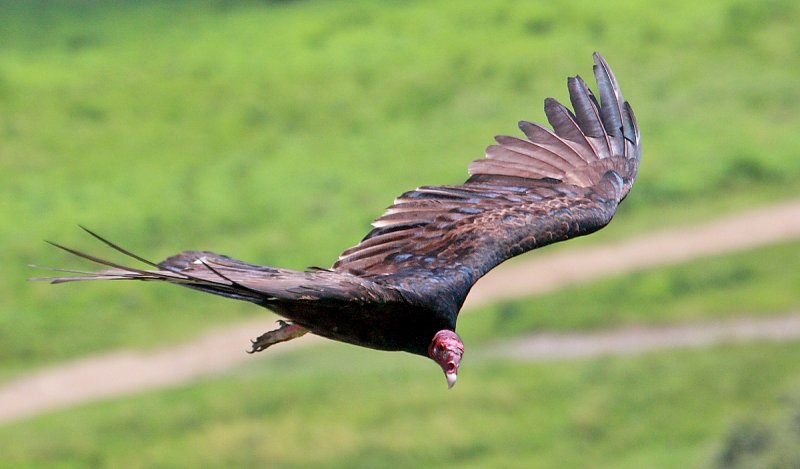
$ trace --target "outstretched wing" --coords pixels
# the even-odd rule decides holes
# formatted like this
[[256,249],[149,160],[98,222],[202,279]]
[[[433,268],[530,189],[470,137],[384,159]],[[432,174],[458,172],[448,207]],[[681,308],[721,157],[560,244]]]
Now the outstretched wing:
[[504,260],[532,249],[596,231],[609,223],[619,204],[627,195],[636,177],[641,154],[639,130],[632,110],[623,97],[613,73],[604,59],[595,52],[594,72],[599,90],[599,102],[581,77],[568,78],[568,88],[574,112],[552,98],[545,99],[545,111],[553,131],[535,123],[521,122],[520,127],[528,139],[506,136],[496,137],[497,144],[487,148],[486,157],[469,165],[470,178],[463,184],[455,186],[427,186],[402,194],[373,225],[374,229],[356,246],[343,252],[333,267],[337,271],[351,273],[410,292],[433,303],[461,305],[473,283]]

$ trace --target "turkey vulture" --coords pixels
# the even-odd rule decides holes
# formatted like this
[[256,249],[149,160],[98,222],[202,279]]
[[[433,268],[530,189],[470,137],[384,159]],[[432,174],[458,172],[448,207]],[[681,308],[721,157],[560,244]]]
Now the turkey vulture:
[[298,271],[252,264],[207,251],[186,251],[155,264],[91,232],[87,232],[110,247],[148,266],[141,268],[129,267],[52,243],[73,254],[110,268],[95,272],[55,269],[79,275],[48,278],[54,283],[88,280],[127,280],[162,281],[263,306],[286,319],[279,321],[280,327],[252,340],[251,353],[310,332],[327,338],[374,349],[407,352],[432,358],[444,371],[449,387],[453,387],[465,347],[455,331],[458,313],[470,289],[479,278],[505,260],[535,248],[597,231],[610,222],[620,202],[626,197],[636,177],[641,154],[640,133],[631,107],[624,99],[607,61],[595,52],[593,69],[599,92],[599,101],[579,76],[567,78],[572,111],[551,97],[543,105],[552,130],[524,120],[518,125],[527,138],[500,136],[487,148],[485,158],[470,163],[470,177],[461,185],[424,186],[400,195],[384,214],[372,223],[373,229],[355,246],[344,251],[330,269],[314,268]]

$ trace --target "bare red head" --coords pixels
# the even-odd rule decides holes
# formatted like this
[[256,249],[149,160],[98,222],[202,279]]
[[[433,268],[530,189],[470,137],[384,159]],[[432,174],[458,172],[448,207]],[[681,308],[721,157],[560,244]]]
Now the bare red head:
[[444,329],[435,334],[429,347],[428,353],[430,358],[440,365],[444,372],[448,383],[448,388],[452,388],[456,384],[458,370],[464,351],[464,346],[460,337],[453,331]]

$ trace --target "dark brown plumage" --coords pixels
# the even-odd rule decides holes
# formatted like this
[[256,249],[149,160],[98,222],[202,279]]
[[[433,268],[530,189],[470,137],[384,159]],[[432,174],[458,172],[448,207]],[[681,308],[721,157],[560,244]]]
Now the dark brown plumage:
[[633,111],[623,97],[616,80],[604,59],[596,53],[594,71],[599,91],[599,102],[579,76],[567,79],[573,111],[551,98],[545,99],[545,112],[554,131],[528,121],[519,123],[526,138],[501,136],[486,151],[486,157],[469,165],[470,178],[462,185],[421,187],[403,194],[373,224],[373,228],[359,244],[343,252],[330,270],[316,269],[302,272],[250,264],[210,252],[188,251],[154,264],[88,232],[115,249],[150,266],[144,270],[125,266],[56,245],[74,254],[112,268],[106,270],[50,279],[54,284],[80,280],[147,280],[168,282],[219,295],[257,303],[292,321],[254,340],[253,351],[259,351],[271,345],[310,332],[336,340],[382,350],[400,350],[431,357],[441,365],[452,387],[464,347],[455,332],[458,313],[471,287],[484,274],[508,258],[545,245],[594,232],[608,224],[634,182],[641,156],[640,135]]

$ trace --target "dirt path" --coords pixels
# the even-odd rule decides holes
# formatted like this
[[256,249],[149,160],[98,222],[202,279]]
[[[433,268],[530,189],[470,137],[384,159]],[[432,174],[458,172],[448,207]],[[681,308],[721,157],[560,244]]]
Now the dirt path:
[[[690,259],[740,250],[784,240],[800,238],[800,199],[786,203],[741,213],[702,225],[665,230],[605,245],[534,255],[525,260],[506,265],[493,271],[478,283],[468,298],[465,308],[470,309],[497,300],[541,294],[558,288],[606,276],[683,262]],[[40,370],[4,384],[0,389],[0,424],[87,402],[182,384],[202,376],[217,373],[254,358],[243,352],[249,338],[272,325],[269,318],[212,331],[186,344],[149,353],[131,351],[110,353],[86,358]],[[583,357],[609,353],[631,353],[657,347],[699,346],[726,340],[787,340],[800,338],[800,315],[720,324],[627,329],[595,334],[539,335],[508,344],[508,349],[493,352],[528,359]],[[307,345],[321,339],[307,337],[302,340],[281,345],[258,359],[273,359],[299,346]]]
[[525,361],[544,361],[577,359],[613,355],[634,355],[662,349],[687,348],[697,348],[726,343],[738,343],[751,341],[782,342],[800,339],[800,312],[786,315],[767,317],[743,317],[735,319],[713,322],[663,326],[637,326],[590,333],[538,333],[516,339],[490,347],[483,351],[486,356],[503,357]]
[[517,298],[540,294],[570,285],[610,276],[661,266],[678,264],[694,259],[743,250],[784,240],[800,238],[800,199],[739,213],[700,225],[674,228],[650,233],[634,238],[621,240],[601,246],[595,246],[578,249],[569,249],[552,253],[547,252],[537,253],[520,262],[508,263],[486,275],[472,291],[465,306],[474,307],[501,299]]

